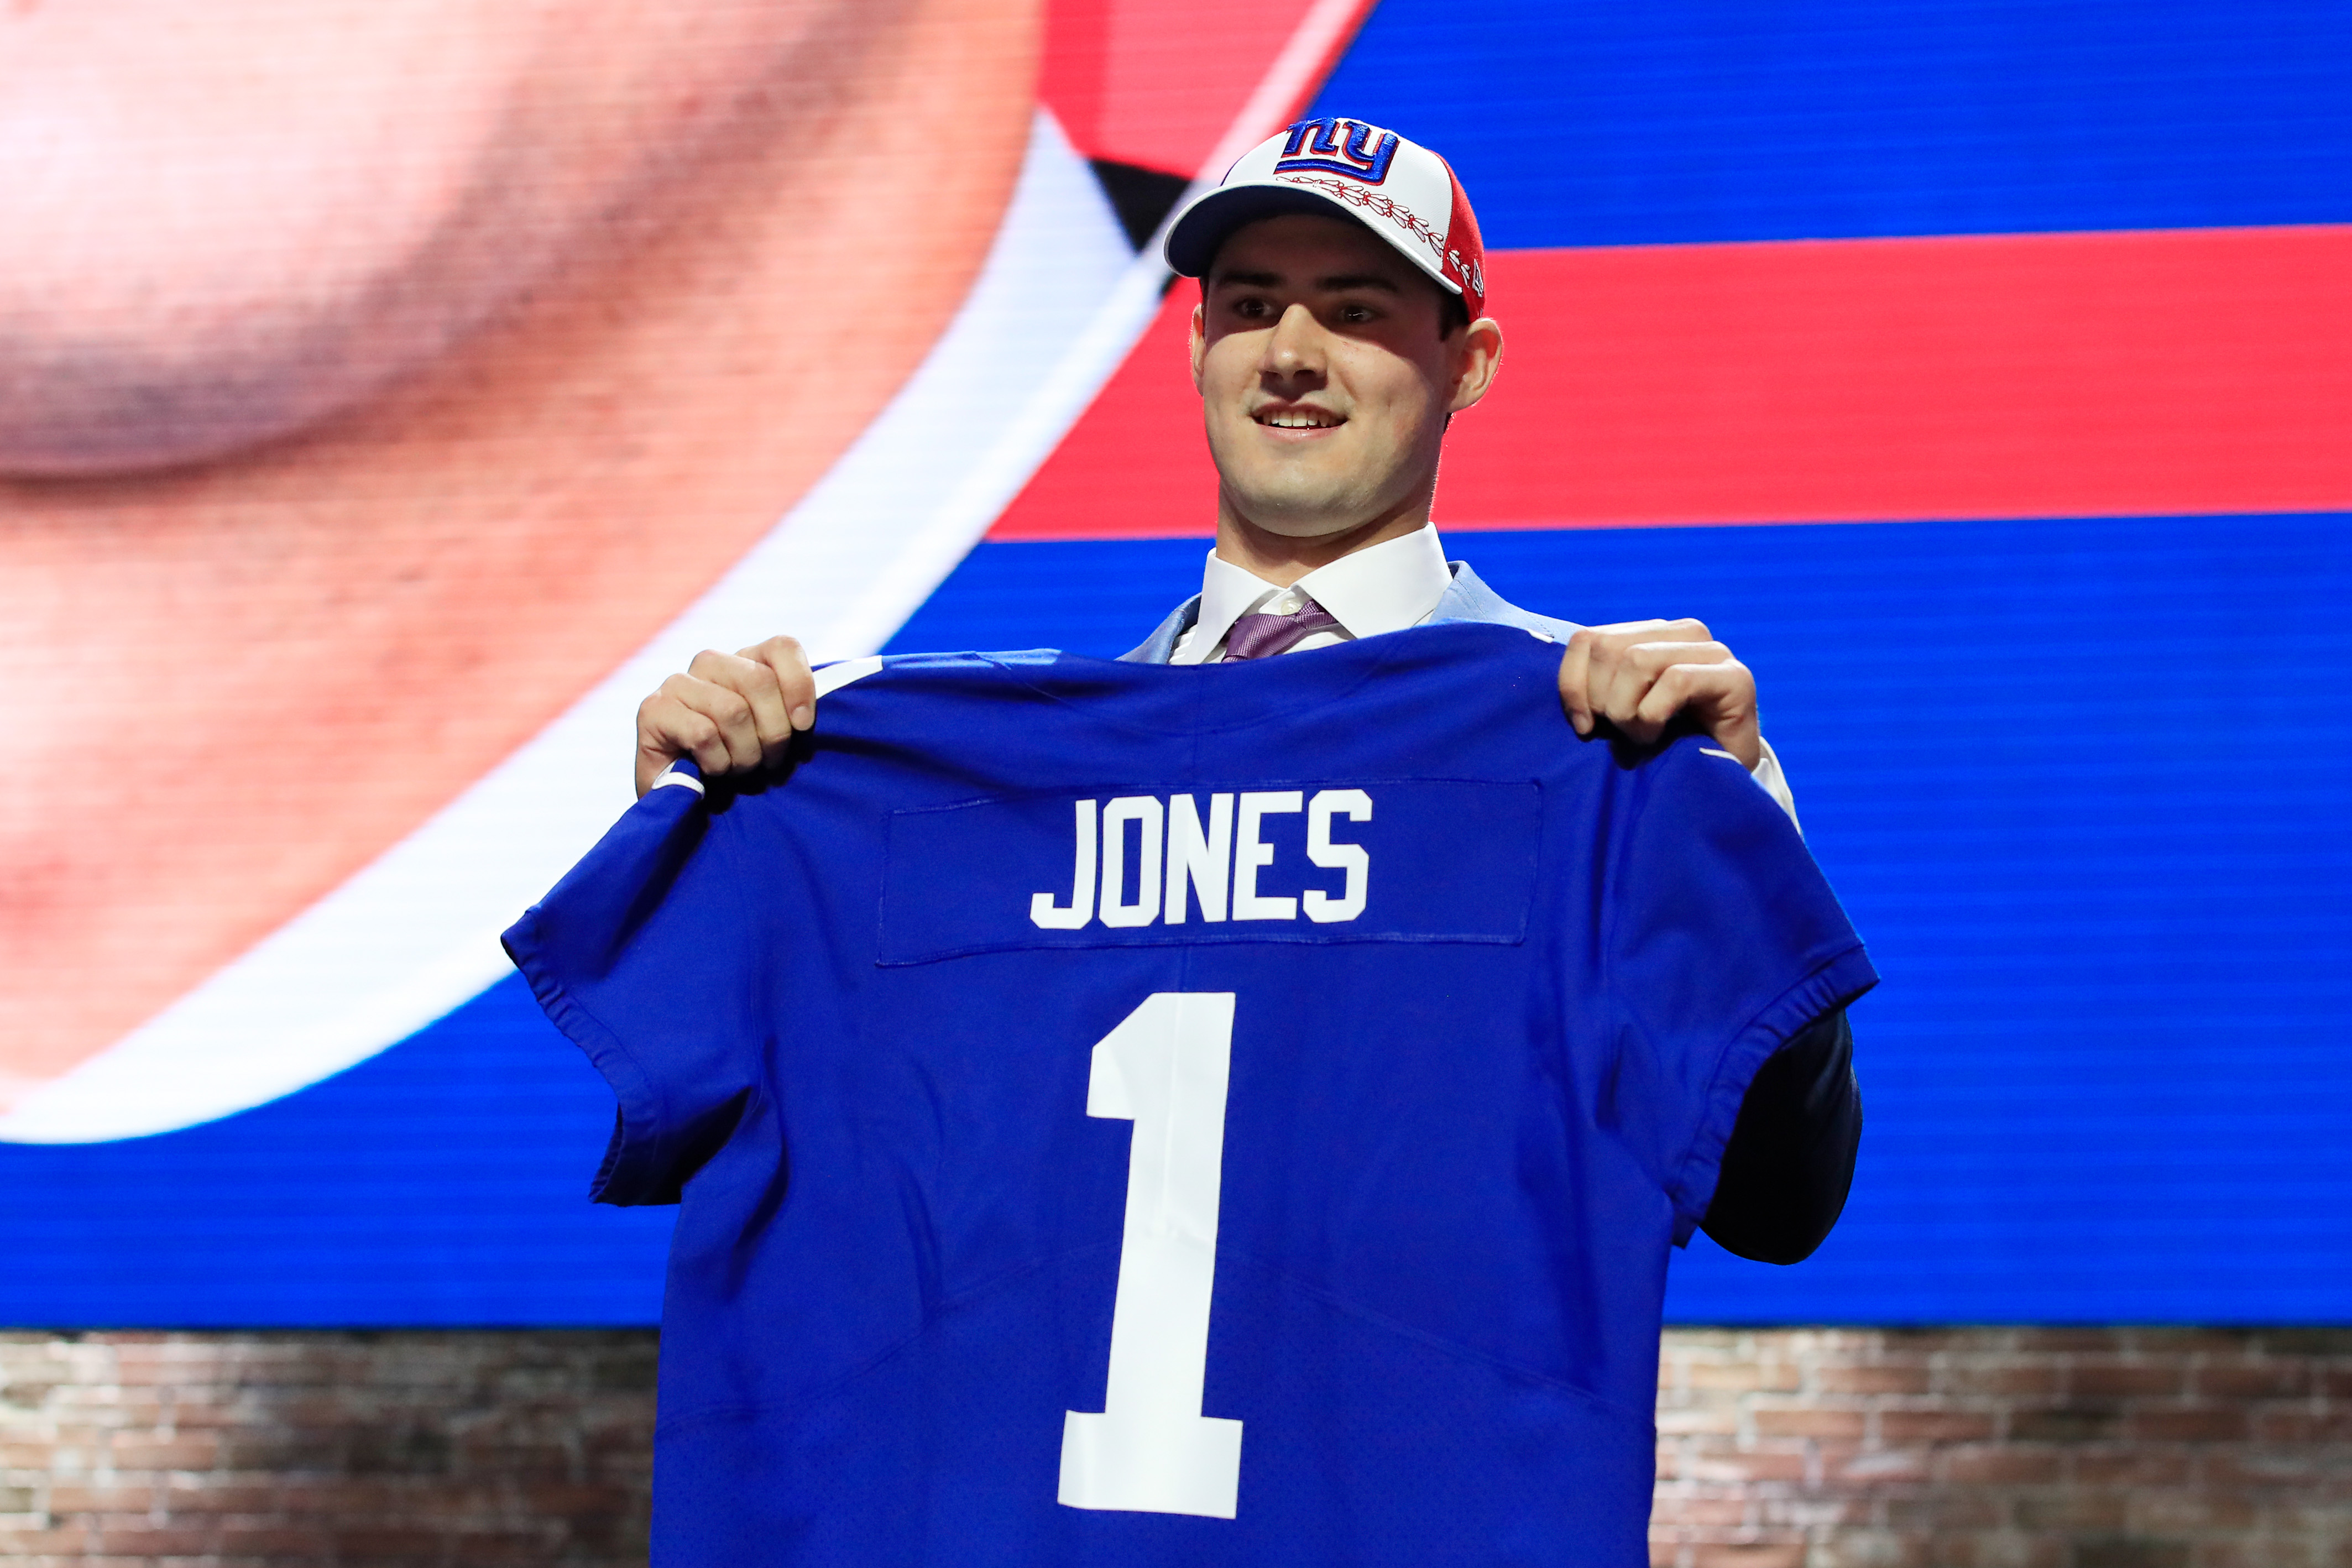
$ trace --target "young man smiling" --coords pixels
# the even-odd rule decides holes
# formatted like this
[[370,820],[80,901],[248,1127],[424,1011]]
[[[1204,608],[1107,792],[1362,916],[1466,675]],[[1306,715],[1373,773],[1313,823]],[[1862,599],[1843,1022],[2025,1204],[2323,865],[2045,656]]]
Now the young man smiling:
[[[1191,333],[1192,365],[1219,484],[1217,531],[1200,595],[1179,607],[1127,659],[1184,666],[1269,657],[1448,620],[1512,625],[1563,643],[1559,696],[1577,738],[1607,727],[1642,745],[1682,726],[1704,731],[1794,816],[1780,768],[1760,733],[1753,675],[1703,624],[1684,618],[1583,627],[1506,604],[1464,563],[1447,562],[1431,520],[1444,436],[1452,417],[1484,399],[1502,361],[1503,331],[1486,311],[1484,255],[1469,202],[1443,158],[1359,120],[1306,121],[1263,143],[1177,217],[1165,244],[1171,268],[1202,283]],[[1759,1073],[1743,1103],[1703,1228],[1728,1249],[1761,1260],[1793,1263],[1816,1248],[1843,1207],[1862,1114],[1843,1013],[1832,1011],[1793,1037]],[[707,650],[644,702],[638,715],[636,783],[640,795],[675,761],[691,756],[707,775],[762,767],[814,721],[814,679],[798,643],[781,636],[731,656]]]

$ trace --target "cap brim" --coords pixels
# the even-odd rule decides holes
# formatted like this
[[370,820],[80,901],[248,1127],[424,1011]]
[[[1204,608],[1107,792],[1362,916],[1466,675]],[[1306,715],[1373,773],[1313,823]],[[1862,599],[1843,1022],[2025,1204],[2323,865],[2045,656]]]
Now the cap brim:
[[1339,200],[1285,184],[1267,183],[1223,186],[1203,194],[1186,208],[1170,228],[1162,250],[1169,267],[1181,277],[1198,278],[1207,273],[1223,242],[1238,228],[1265,218],[1299,214],[1342,217],[1361,226],[1391,245],[1442,287],[1459,295],[1461,289]]

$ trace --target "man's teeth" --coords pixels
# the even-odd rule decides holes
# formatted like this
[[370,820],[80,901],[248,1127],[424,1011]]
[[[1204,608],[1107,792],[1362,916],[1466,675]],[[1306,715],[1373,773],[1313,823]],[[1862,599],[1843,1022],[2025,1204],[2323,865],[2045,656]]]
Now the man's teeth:
[[1341,422],[1337,416],[1317,411],[1291,411],[1274,413],[1262,416],[1260,422],[1272,426],[1285,428],[1333,427]]

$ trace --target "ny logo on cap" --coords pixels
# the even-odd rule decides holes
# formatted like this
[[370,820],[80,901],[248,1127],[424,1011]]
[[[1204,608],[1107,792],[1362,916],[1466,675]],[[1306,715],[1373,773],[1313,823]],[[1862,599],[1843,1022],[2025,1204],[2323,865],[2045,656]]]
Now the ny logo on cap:
[[1343,174],[1374,185],[1383,183],[1401,143],[1397,134],[1353,119],[1338,117],[1299,121],[1288,128],[1287,139],[1274,169],[1276,174],[1312,171]]

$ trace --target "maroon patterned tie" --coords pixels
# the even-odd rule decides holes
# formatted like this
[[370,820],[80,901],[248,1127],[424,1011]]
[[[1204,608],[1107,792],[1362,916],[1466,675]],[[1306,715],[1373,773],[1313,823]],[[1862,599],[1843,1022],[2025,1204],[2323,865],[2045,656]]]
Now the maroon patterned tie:
[[1302,596],[1298,608],[1286,615],[1250,613],[1235,618],[1228,634],[1225,646],[1225,659],[1231,661],[1260,658],[1284,653],[1314,633],[1338,628],[1340,623],[1310,597]]

